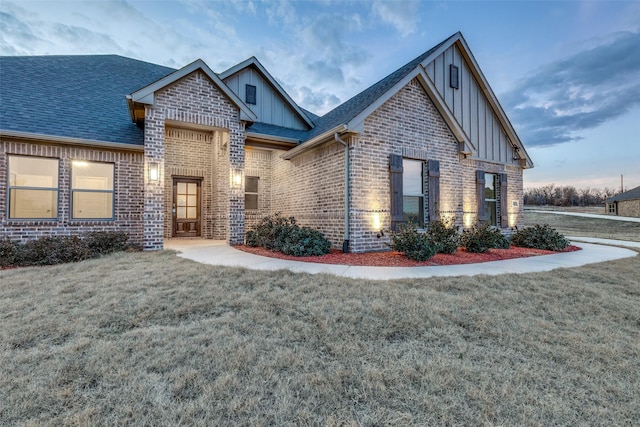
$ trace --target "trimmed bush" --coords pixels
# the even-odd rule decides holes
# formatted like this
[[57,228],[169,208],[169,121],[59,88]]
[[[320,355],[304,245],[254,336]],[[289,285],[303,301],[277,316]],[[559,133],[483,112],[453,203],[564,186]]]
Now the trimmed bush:
[[426,233],[418,233],[416,226],[410,222],[408,224],[404,224],[399,227],[399,231],[392,233],[389,247],[393,250],[404,253],[405,256],[416,261],[425,261],[432,257],[436,254],[436,247]]
[[32,240],[25,243],[22,249],[21,265],[49,265],[80,261],[90,258],[91,254],[86,242],[77,236],[54,236],[52,237],[42,237],[36,240]]
[[0,240],[0,267],[49,265],[80,261],[119,251],[129,249],[128,236],[125,232],[110,232],[94,232],[88,233],[82,237],[78,236],[60,236],[42,237],[23,244],[5,239]]
[[18,243],[5,238],[0,239],[0,268],[13,266],[18,265],[21,257],[20,251],[21,247]]
[[289,255],[298,256],[316,256],[323,255],[330,252],[331,244],[319,231],[306,227],[297,228],[297,226],[291,228],[290,232],[286,235],[284,243],[282,248],[282,252]]
[[465,247],[468,252],[477,253],[484,253],[491,249],[508,249],[510,246],[509,240],[500,232],[500,230],[485,223],[475,225],[472,229],[464,231],[460,239],[461,246]]
[[515,233],[511,236],[511,244],[515,246],[555,251],[561,251],[567,248],[570,243],[565,237],[547,224],[542,225],[536,225],[532,227],[528,227],[521,229],[516,229]]
[[97,232],[90,232],[85,235],[85,241],[92,256],[96,256],[109,254],[120,251],[124,251],[129,249],[129,236],[124,232],[101,231]]
[[288,255],[299,256],[315,256],[329,253],[331,246],[330,242],[318,231],[307,227],[302,227],[298,226],[294,217],[283,217],[278,213],[264,218],[252,229],[246,233],[246,242],[247,246],[256,247],[263,247],[267,249],[281,252]]
[[434,246],[437,253],[451,254],[455,253],[460,245],[460,236],[458,232],[458,227],[453,225],[453,221],[446,222],[440,221],[432,221],[429,225],[426,233],[431,242]]

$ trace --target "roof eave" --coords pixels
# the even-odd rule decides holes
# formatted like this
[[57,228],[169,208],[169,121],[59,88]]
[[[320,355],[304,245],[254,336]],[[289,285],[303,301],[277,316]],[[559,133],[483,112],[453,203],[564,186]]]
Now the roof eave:
[[296,147],[282,154],[280,157],[285,160],[290,160],[295,157],[320,145],[328,141],[329,139],[334,137],[335,133],[344,133],[349,130],[345,124],[341,124],[336,126],[309,140],[304,142]]
[[58,144],[113,149],[127,151],[144,151],[144,145],[112,142],[108,141],[92,140],[71,137],[51,135],[41,134],[0,129],[0,137],[10,138],[41,143]]

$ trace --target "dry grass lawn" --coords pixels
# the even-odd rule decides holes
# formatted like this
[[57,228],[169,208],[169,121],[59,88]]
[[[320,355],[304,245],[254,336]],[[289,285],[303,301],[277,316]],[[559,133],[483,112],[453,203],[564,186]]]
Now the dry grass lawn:
[[611,220],[605,219],[579,217],[546,213],[533,212],[526,210],[524,212],[524,220],[526,226],[537,224],[548,224],[562,233],[569,236],[581,236],[632,241],[640,242],[640,223],[636,222]]
[[0,271],[0,424],[13,425],[459,425],[640,425],[640,258],[538,274],[425,279],[379,282],[286,272],[264,272],[202,265],[176,257],[172,252],[120,254],[75,264]]

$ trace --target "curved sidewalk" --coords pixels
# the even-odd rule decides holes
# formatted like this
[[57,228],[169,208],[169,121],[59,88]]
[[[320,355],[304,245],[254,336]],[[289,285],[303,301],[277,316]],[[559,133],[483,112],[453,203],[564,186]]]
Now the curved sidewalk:
[[[513,273],[525,273],[549,271],[559,268],[577,267],[589,264],[637,256],[638,252],[624,248],[588,243],[577,243],[578,237],[573,243],[583,249],[579,251],[481,263],[446,266],[402,267],[379,267],[336,265],[284,260],[250,254],[230,247],[224,241],[200,240],[165,240],[164,248],[179,251],[178,256],[206,264],[241,267],[259,270],[273,270],[287,269],[294,272],[304,272],[313,274],[327,273],[345,277],[379,280],[457,276],[472,276],[481,274],[494,275]],[[612,240],[607,240],[607,244],[624,246],[629,243],[640,246],[638,243]]]

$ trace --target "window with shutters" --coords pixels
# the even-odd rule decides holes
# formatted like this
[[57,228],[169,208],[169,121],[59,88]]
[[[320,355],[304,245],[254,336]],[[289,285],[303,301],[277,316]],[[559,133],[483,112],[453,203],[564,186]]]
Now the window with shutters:
[[484,196],[484,209],[486,221],[493,226],[498,226],[498,213],[497,209],[498,207],[498,202],[497,180],[498,174],[493,174],[485,173]]
[[9,205],[8,214],[9,219],[57,219],[58,208],[59,180],[59,159],[19,156],[8,156],[9,181],[8,192]]
[[424,181],[423,168],[424,162],[416,160],[403,159],[402,189],[403,191],[403,218],[404,222],[411,222],[419,228],[424,228],[424,201],[425,197],[424,190]]
[[247,176],[245,179],[245,210],[258,210],[259,208],[258,201],[259,177],[251,176]]

